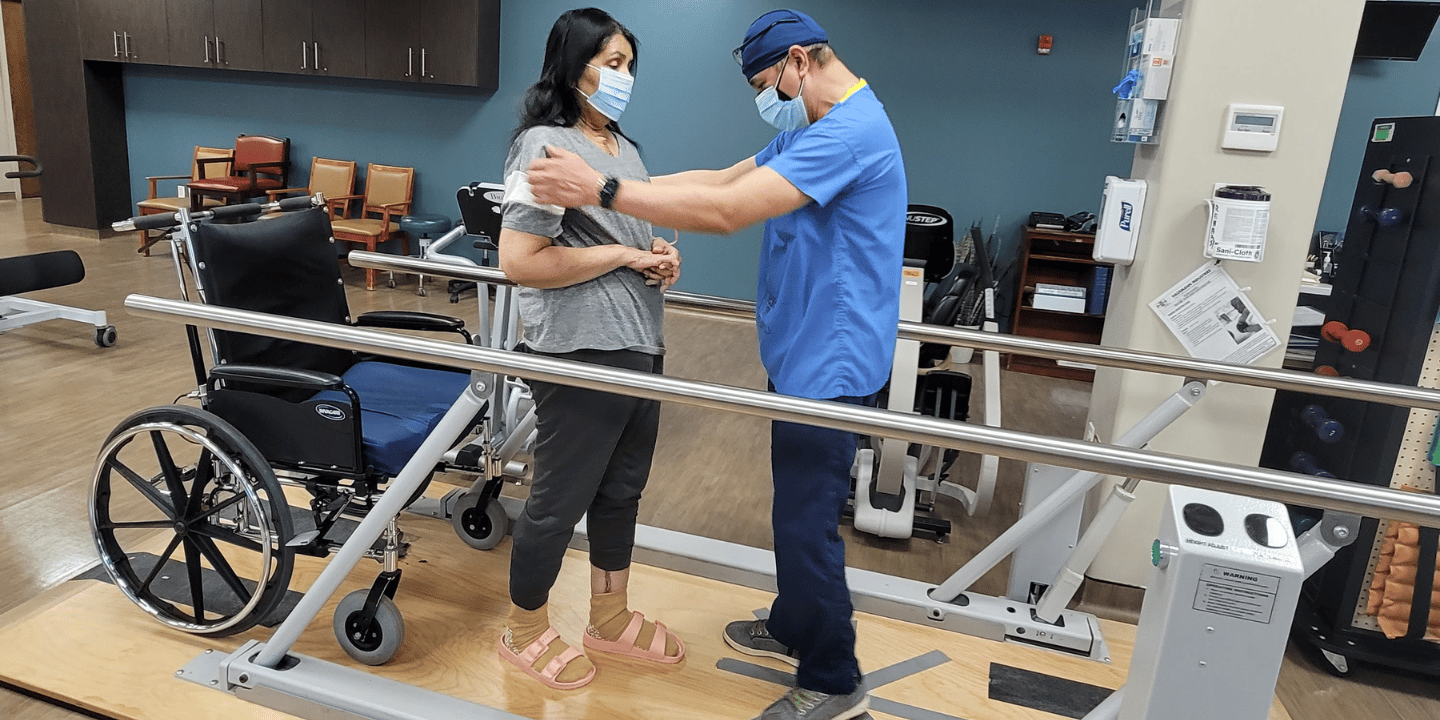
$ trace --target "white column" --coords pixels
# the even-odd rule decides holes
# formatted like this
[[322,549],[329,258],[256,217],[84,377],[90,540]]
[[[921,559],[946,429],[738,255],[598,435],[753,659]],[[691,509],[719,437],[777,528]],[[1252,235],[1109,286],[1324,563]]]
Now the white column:
[[[1216,182],[1264,186],[1272,193],[1272,209],[1264,263],[1225,262],[1226,269],[1249,295],[1283,341],[1287,337],[1340,112],[1364,2],[1360,0],[1191,0],[1183,4],[1181,37],[1159,145],[1137,147],[1131,176],[1149,181],[1147,200],[1135,264],[1115,271],[1103,344],[1182,355],[1186,352],[1147,304],[1204,262],[1205,201]],[[1213,387],[1203,402],[1158,437],[1149,447],[1158,451],[1253,465],[1259,458],[1273,392],[1234,385]],[[1150,576],[1149,548],[1157,530],[1163,503],[1163,488],[1146,483],[1088,573],[1091,578],[1143,587]],[[1179,378],[1102,369],[1096,376],[1090,419],[1101,438],[1113,438],[1182,385]],[[1234,102],[1284,106],[1285,114],[1277,151],[1267,153],[1224,150],[1220,145],[1227,106]],[[1279,348],[1257,364],[1278,368],[1284,356]],[[1108,494],[1112,480],[1096,488],[1094,499]]]

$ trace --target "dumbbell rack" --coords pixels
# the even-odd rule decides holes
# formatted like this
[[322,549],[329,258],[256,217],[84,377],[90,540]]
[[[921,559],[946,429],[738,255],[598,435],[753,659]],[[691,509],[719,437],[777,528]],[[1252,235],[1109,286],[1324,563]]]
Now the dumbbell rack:
[[[1428,165],[1440,162],[1440,117],[1380,118],[1373,122],[1330,298],[1325,305],[1326,321],[1314,363],[1318,373],[1408,385],[1421,385],[1429,356],[1432,383],[1440,358],[1430,351],[1440,307],[1440,178],[1427,184]],[[1416,485],[1414,466],[1424,462],[1413,457],[1417,433],[1434,429],[1434,413],[1413,418],[1409,409],[1284,390],[1276,393],[1260,465],[1379,486]],[[1440,676],[1440,644],[1414,640],[1388,640],[1364,611],[1385,522],[1366,518],[1357,539],[1308,581],[1295,622],[1296,635],[1324,651],[1332,672],[1348,675],[1352,658]],[[1296,509],[1301,527],[1319,515]],[[1408,187],[1393,178],[1402,172],[1411,173]],[[1335,437],[1335,428],[1324,421],[1337,421],[1343,430]]]

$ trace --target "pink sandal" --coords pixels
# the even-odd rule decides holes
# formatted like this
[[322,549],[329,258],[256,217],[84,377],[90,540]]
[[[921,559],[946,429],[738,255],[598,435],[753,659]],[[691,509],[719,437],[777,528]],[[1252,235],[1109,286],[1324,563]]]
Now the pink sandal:
[[581,651],[571,646],[551,660],[542,670],[537,672],[533,666],[534,662],[548,651],[552,643],[559,638],[559,634],[552,626],[521,652],[517,654],[510,649],[503,635],[498,644],[498,654],[504,659],[513,664],[535,679],[554,689],[567,690],[579,688],[592,681],[596,673],[594,667],[584,678],[571,682],[561,682],[556,679],[561,671],[572,661],[584,655]]
[[636,642],[644,623],[644,617],[641,613],[632,611],[632,619],[618,640],[611,641],[596,637],[589,629],[583,636],[583,644],[589,649],[666,664],[678,663],[684,658],[686,651],[684,643],[679,637],[675,636],[679,654],[672,657],[665,654],[667,637],[671,635],[663,623],[655,622],[656,631],[648,649],[637,647]]

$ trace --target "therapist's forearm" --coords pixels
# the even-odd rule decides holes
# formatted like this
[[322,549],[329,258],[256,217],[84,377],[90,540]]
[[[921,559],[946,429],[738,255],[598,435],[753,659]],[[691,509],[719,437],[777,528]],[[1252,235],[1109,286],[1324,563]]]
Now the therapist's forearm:
[[713,170],[691,170],[660,176],[655,176],[650,179],[651,184],[664,185],[683,185],[687,184],[720,185],[727,181],[727,175],[725,171]]
[[650,182],[654,184],[669,185],[697,184],[711,186],[719,186],[735,181],[757,168],[753,155],[725,169],[718,170],[700,169],[652,177]]
[[716,185],[677,182],[656,184],[636,181],[621,181],[613,207],[620,212],[649,222],[654,225],[685,231],[713,234],[731,234],[749,224],[738,218],[732,203],[728,201],[729,193],[722,192]]

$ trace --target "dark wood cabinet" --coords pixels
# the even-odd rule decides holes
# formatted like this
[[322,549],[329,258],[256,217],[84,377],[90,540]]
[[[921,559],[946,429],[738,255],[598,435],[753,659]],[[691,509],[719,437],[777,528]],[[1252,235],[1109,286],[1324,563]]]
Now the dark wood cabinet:
[[364,77],[365,63],[365,16],[361,4],[348,0],[263,0],[262,14],[265,40],[264,69],[274,72],[326,75],[334,77]]
[[313,0],[312,61],[315,74],[337,77],[365,78],[366,56],[366,19],[363,5],[353,0]]
[[47,172],[41,191],[46,222],[98,230],[132,213],[125,122],[124,63],[135,63],[428,83],[492,90],[498,86],[500,0],[26,0],[24,8],[32,77],[45,79],[33,83],[37,153],[46,160]]
[[454,85],[491,89],[498,85],[499,0],[366,0],[367,55],[366,76],[372,79]]
[[310,60],[310,43],[312,39],[312,4],[306,0],[262,0],[262,25],[264,38],[263,59],[263,69],[270,72],[287,73],[311,73],[313,66]]
[[240,70],[263,70],[263,44],[261,14],[261,0],[165,0],[171,65]]
[[[1103,294],[1098,307],[1090,303],[1093,294],[1109,292],[1103,276],[1098,287],[1096,278],[1097,268],[1112,269],[1110,265],[1093,260],[1094,235],[1026,228],[1019,267],[1019,284],[1012,324],[1012,334],[1061,341],[1099,344],[1104,326]],[[1005,369],[1044,375],[1088,381],[1093,380],[1094,370],[1092,366],[1011,354],[1006,357]],[[1085,288],[1084,306],[1100,312],[1073,312],[1035,306],[1036,286],[1042,284]]]
[[169,45],[165,2],[135,2],[131,0],[79,0],[79,23],[82,57],[92,60],[162,64],[169,64]]

